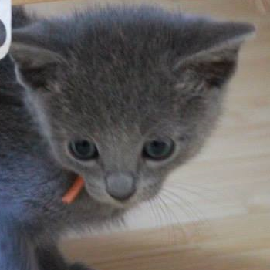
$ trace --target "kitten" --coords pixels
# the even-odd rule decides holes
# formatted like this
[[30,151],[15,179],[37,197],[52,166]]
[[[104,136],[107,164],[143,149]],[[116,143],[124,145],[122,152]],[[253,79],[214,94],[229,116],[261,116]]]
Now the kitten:
[[[72,266],[64,260],[57,249],[57,241],[62,233],[70,228],[99,227],[121,219],[128,210],[158,194],[169,172],[186,162],[198,152],[213,128],[219,115],[227,84],[234,73],[237,63],[237,56],[242,42],[254,32],[254,27],[244,23],[217,22],[204,18],[192,17],[177,13],[171,13],[155,7],[123,7],[117,6],[76,14],[67,18],[37,20],[14,31],[10,55],[15,62],[17,79],[20,85],[15,82],[12,64],[8,59],[1,63],[1,92],[9,96],[8,101],[1,97],[0,116],[0,270],[80,270],[89,268],[76,264]],[[72,204],[66,205],[60,200],[72,185],[77,175],[84,177],[85,187]],[[21,92],[24,103],[20,102]]]

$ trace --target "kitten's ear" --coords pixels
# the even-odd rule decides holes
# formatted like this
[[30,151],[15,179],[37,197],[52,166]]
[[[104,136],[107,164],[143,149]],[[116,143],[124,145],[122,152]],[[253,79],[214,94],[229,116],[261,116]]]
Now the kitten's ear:
[[28,36],[23,34],[19,31],[14,31],[13,37],[13,41],[10,48],[10,54],[15,63],[16,67],[16,75],[19,81],[23,84],[33,89],[41,89],[46,88],[49,81],[53,81],[56,76],[56,70],[61,64],[65,62],[64,58],[59,54],[48,49],[42,47],[37,43],[36,43],[30,38],[24,38]]
[[238,54],[240,48],[243,42],[254,35],[255,29],[253,25],[245,23],[220,23],[210,22],[198,26],[198,31],[193,33],[193,43],[187,51],[189,52],[176,64],[175,69],[179,72],[184,73],[188,72],[192,77],[204,80],[208,87],[222,87],[228,80],[234,72],[237,64]]

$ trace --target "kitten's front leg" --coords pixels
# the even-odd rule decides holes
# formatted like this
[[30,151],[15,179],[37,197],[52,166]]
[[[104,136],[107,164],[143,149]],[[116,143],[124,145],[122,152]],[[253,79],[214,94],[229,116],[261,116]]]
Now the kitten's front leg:
[[77,263],[69,265],[62,256],[58,249],[55,245],[51,244],[52,245],[45,245],[38,247],[37,252],[37,254],[41,270],[94,270],[82,264]]
[[44,245],[39,245],[36,250],[39,263],[41,270],[68,270],[68,265],[63,258],[58,249],[54,244],[42,244]]
[[12,222],[8,223],[4,219],[0,221],[0,270],[39,270],[38,264],[36,259],[35,254],[34,246],[24,232],[19,228],[15,226]]

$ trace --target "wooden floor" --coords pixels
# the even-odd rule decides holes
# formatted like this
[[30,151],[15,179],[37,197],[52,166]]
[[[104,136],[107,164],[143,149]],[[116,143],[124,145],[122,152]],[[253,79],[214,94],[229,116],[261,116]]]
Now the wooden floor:
[[[249,21],[255,23],[258,31],[256,39],[248,43],[241,54],[239,70],[231,85],[222,120],[219,127],[200,156],[195,160],[173,174],[162,196],[163,204],[157,200],[153,212],[147,204],[127,217],[129,230],[109,234],[105,233],[81,239],[65,241],[63,248],[68,256],[73,260],[83,260],[99,270],[259,270],[270,270],[270,1],[236,0],[189,0],[183,1],[147,1],[151,3],[160,3],[169,8],[203,14],[209,14],[220,19],[230,19],[240,21]],[[66,10],[62,5],[58,3],[45,10],[43,5],[34,8],[42,11],[46,14]],[[76,1],[78,6],[84,1]]]

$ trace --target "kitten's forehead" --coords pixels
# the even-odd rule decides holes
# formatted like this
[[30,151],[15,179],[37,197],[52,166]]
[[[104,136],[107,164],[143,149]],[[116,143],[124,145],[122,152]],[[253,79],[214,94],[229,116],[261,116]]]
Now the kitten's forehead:
[[179,107],[177,94],[169,82],[161,84],[158,77],[153,78],[153,82],[136,76],[122,83],[105,83],[101,81],[95,83],[90,79],[86,77],[79,82],[75,77],[72,84],[70,83],[60,90],[61,92],[55,99],[50,102],[51,106],[55,103],[60,107],[55,110],[64,116],[61,122],[66,119],[67,128],[83,132],[86,135],[92,134],[96,137],[102,134],[102,136],[117,137],[114,139],[123,141],[127,135],[131,140],[133,136],[145,136],[155,134],[162,134],[161,130],[168,130],[166,127],[179,118]]
[[[174,88],[174,83],[161,74],[156,74],[148,70],[148,77],[140,76],[141,70],[136,75],[133,71],[133,75],[126,78],[119,78],[117,73],[110,74],[108,79],[105,74],[99,78],[95,77],[95,73],[84,77],[75,76],[73,80],[66,85],[62,87],[62,94],[57,98],[63,108],[68,111],[74,112],[81,117],[89,119],[91,121],[98,121],[104,123],[112,123],[116,125],[129,126],[135,123],[140,123],[142,129],[147,129],[144,127],[151,123],[156,124],[167,119],[173,118],[175,111],[179,106],[179,97],[177,92]],[[128,69],[123,76],[128,75]],[[76,91],[76,95],[72,94]]]
[[176,79],[172,77],[169,67],[161,56],[143,50],[133,51],[129,51],[130,55],[124,50],[131,50],[124,44],[111,52],[99,48],[94,52],[89,50],[88,58],[82,55],[78,56],[81,52],[77,52],[76,61],[70,68],[70,70],[65,70],[63,76],[63,80],[57,87],[60,91],[59,101],[71,111],[76,111],[81,117],[91,119],[95,115],[95,122],[110,123],[129,126],[135,123],[140,123],[141,127],[144,131],[149,123],[156,123],[167,117],[172,117],[178,97],[178,93],[175,89]]
[[169,100],[162,102],[162,100],[147,97],[140,97],[132,95],[128,96],[128,98],[122,95],[121,99],[117,98],[118,91],[112,91],[117,94],[114,97],[108,95],[106,99],[103,95],[98,95],[94,98],[90,95],[82,95],[81,97],[83,101],[80,102],[79,107],[77,102],[73,100],[69,100],[68,105],[65,103],[65,109],[62,108],[61,112],[70,119],[69,125],[76,123],[80,124],[82,129],[85,128],[88,130],[97,131],[113,131],[120,134],[123,130],[123,133],[139,133],[143,134],[147,133],[151,130],[153,132],[160,129],[160,124],[164,128],[166,124],[175,119],[177,112]]

